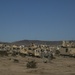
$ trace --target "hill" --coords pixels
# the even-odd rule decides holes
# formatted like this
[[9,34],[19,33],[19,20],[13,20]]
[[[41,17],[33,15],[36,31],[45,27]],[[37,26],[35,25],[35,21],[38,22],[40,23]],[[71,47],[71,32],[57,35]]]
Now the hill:
[[28,45],[32,43],[39,45],[41,44],[52,45],[61,45],[62,43],[62,41],[47,41],[35,40],[22,40],[20,41],[12,42],[12,44],[21,45]]
[[[10,42],[12,43],[6,42],[0,42],[0,44],[11,44],[20,45],[24,45],[28,46],[29,44],[33,43],[37,45],[44,44],[44,45],[48,45],[55,46],[63,44],[62,43],[62,41],[47,41],[35,40],[19,40],[21,41]],[[69,41],[74,43],[75,45],[75,40],[69,40]]]

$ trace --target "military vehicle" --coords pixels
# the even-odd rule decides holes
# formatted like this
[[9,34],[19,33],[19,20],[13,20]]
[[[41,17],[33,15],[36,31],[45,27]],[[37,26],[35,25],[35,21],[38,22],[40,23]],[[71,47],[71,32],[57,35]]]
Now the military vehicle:
[[28,47],[23,47],[21,48],[20,49],[19,53],[21,56],[25,56],[28,55]]
[[20,47],[15,45],[13,45],[12,44],[11,49],[12,56],[15,56],[19,54]]
[[8,53],[6,48],[6,44],[0,44],[0,56],[8,56]]
[[38,48],[34,50],[34,56],[37,57],[41,57],[41,50],[42,49]]
[[60,48],[57,47],[56,52],[57,50],[58,54],[65,56],[68,56],[75,57],[75,48],[73,44],[68,41],[63,41],[62,46],[58,47]]

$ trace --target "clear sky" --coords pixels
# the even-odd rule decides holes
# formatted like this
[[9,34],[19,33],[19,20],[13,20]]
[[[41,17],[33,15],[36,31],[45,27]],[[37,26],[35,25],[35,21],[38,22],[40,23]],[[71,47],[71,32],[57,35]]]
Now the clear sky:
[[75,0],[0,0],[0,41],[9,42],[21,40],[27,39],[30,40],[47,40],[51,41],[64,40],[75,40]]

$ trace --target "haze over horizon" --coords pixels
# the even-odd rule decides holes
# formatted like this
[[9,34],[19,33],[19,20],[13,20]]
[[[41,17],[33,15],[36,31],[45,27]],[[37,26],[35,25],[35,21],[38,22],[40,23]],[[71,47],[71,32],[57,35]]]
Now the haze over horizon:
[[5,42],[12,42],[20,40],[26,40],[24,39],[31,40],[47,40],[51,41],[68,40],[75,40],[75,32],[74,34],[75,30],[75,0],[0,0],[0,41]]

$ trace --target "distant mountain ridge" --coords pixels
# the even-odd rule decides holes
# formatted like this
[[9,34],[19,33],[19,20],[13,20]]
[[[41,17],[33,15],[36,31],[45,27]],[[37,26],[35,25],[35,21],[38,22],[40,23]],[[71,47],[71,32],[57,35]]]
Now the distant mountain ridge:
[[[43,44],[46,45],[61,45],[62,43],[62,41],[47,41],[35,40],[19,40],[21,41],[10,42],[12,43],[6,42],[0,42],[0,43],[9,44],[22,45],[28,45],[32,43],[36,44],[37,45]],[[70,40],[70,42],[74,42],[75,44],[75,40]]]
[[62,43],[62,41],[47,41],[35,40],[20,40],[22,41],[18,41],[12,42],[12,44],[23,45],[28,45],[32,43],[39,45],[41,44],[50,45],[61,45]]

